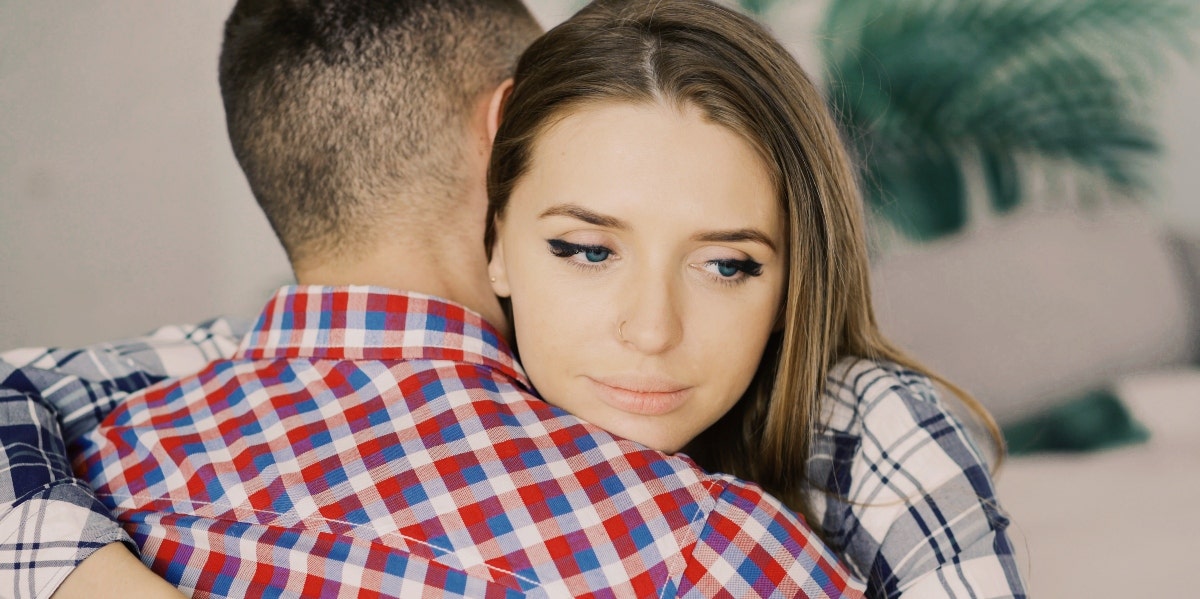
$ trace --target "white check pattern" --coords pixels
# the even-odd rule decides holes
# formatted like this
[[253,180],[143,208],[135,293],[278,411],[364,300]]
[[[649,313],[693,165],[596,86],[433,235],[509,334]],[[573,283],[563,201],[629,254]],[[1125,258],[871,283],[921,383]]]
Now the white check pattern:
[[[826,395],[826,429],[816,438],[809,468],[821,488],[813,489],[813,506],[829,541],[853,572],[867,580],[869,597],[1026,597],[1006,530],[1008,521],[997,503],[987,464],[958,420],[947,410],[926,378],[891,365],[861,360],[845,360],[832,371]],[[0,354],[0,432],[8,426],[37,427],[43,437],[59,439],[59,444],[35,444],[18,459],[7,434],[0,452],[0,597],[48,597],[67,574],[94,550],[109,542],[129,539],[89,491],[71,476],[64,445],[90,430],[127,395],[162,379],[192,374],[212,360],[232,356],[249,324],[222,319],[194,326],[163,327],[146,337],[77,350],[19,350]],[[47,483],[38,489],[14,488],[14,469],[35,467],[39,463]],[[281,560],[301,558],[294,547]]]
[[233,354],[250,323],[227,319],[218,319],[197,325],[163,327],[142,338],[93,346],[85,350],[64,350],[40,348],[18,349],[0,354],[0,598],[48,598],[74,568],[96,550],[112,542],[123,542],[135,550],[136,546],[87,485],[73,476],[65,447],[98,425],[103,418],[129,395],[164,378],[192,374],[214,359]]
[[896,366],[859,359],[845,359],[831,371],[825,396],[825,430],[816,440],[810,466],[813,479],[825,485],[812,491],[811,499],[830,544],[856,575],[868,581],[868,597],[960,597],[1025,597],[1025,591],[1006,530],[1009,522],[998,504],[987,463],[960,421],[943,405],[928,377]]

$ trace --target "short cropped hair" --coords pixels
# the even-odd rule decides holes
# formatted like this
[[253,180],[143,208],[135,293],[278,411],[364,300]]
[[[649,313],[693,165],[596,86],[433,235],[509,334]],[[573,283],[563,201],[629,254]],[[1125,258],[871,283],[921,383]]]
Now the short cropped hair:
[[256,198],[293,263],[353,251],[373,234],[369,225],[384,213],[438,222],[457,207],[413,202],[412,196],[458,198],[467,173],[462,164],[463,141],[476,99],[509,77],[520,53],[541,31],[520,0],[239,0],[226,23],[218,75],[232,148]]

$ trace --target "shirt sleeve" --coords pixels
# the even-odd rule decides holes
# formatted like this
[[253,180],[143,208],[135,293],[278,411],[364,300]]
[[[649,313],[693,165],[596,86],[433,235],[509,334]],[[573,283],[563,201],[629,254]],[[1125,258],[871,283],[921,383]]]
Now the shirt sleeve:
[[163,379],[196,372],[215,359],[233,355],[246,325],[226,318],[197,325],[164,327],[145,337],[73,350],[35,348],[0,353],[0,565],[0,596],[48,598],[71,571],[97,549],[117,540],[137,549],[89,487],[74,477],[67,451],[68,444],[92,429],[126,397]]
[[821,501],[826,501],[825,531],[853,571],[868,578],[868,596],[894,598],[1022,598],[1026,595],[1007,530],[1009,522],[998,503],[988,465],[958,419],[940,403],[927,379],[914,373],[881,375],[875,383],[863,384],[862,377],[877,376],[878,372],[860,376],[857,396],[853,401],[857,421],[850,434],[838,440],[855,439],[853,452],[846,452],[842,464],[835,464]]
[[680,597],[781,597],[818,598],[862,597],[864,585],[852,576],[804,521],[755,486],[729,480],[723,487],[691,553],[680,587]]

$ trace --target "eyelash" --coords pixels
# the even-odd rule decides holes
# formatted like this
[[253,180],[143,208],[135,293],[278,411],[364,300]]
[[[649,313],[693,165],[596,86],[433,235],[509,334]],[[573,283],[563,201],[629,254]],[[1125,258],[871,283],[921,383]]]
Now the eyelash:
[[718,274],[709,273],[716,281],[722,284],[731,286],[743,284],[751,278],[761,276],[763,265],[755,260],[749,259],[735,260],[737,259],[719,259],[705,262],[699,267],[707,273],[710,272],[702,267],[709,265],[724,266],[735,268],[735,274],[729,278]]
[[[555,256],[566,260],[578,268],[589,270],[603,268],[609,257],[614,255],[613,251],[605,246],[577,244],[558,239],[551,239],[547,241],[551,253]],[[763,264],[751,259],[719,259],[707,261],[695,267],[709,275],[713,280],[721,284],[732,286],[742,284],[750,278],[761,276]],[[731,277],[722,276],[718,273],[713,273],[704,268],[709,265],[732,267],[737,272]],[[572,257],[591,252],[604,254],[604,259],[597,262],[588,261],[572,260]]]
[[[604,246],[575,244],[558,239],[551,239],[547,241],[551,253],[556,257],[565,259],[574,266],[586,270],[592,270],[603,268],[607,259],[613,255],[613,251]],[[587,252],[604,253],[605,259],[598,262],[571,260],[573,256],[589,253]]]

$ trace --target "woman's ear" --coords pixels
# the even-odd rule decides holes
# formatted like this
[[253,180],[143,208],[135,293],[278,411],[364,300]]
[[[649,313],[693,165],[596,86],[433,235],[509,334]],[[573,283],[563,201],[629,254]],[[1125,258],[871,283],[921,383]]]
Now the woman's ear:
[[504,259],[503,247],[498,234],[496,239],[493,243],[491,257],[488,266],[488,273],[491,286],[496,296],[505,298],[510,297],[511,293],[508,282],[506,265]]
[[494,91],[489,102],[487,120],[489,141],[493,141],[497,132],[506,102],[513,89],[514,82],[512,78],[508,78],[499,85]]

